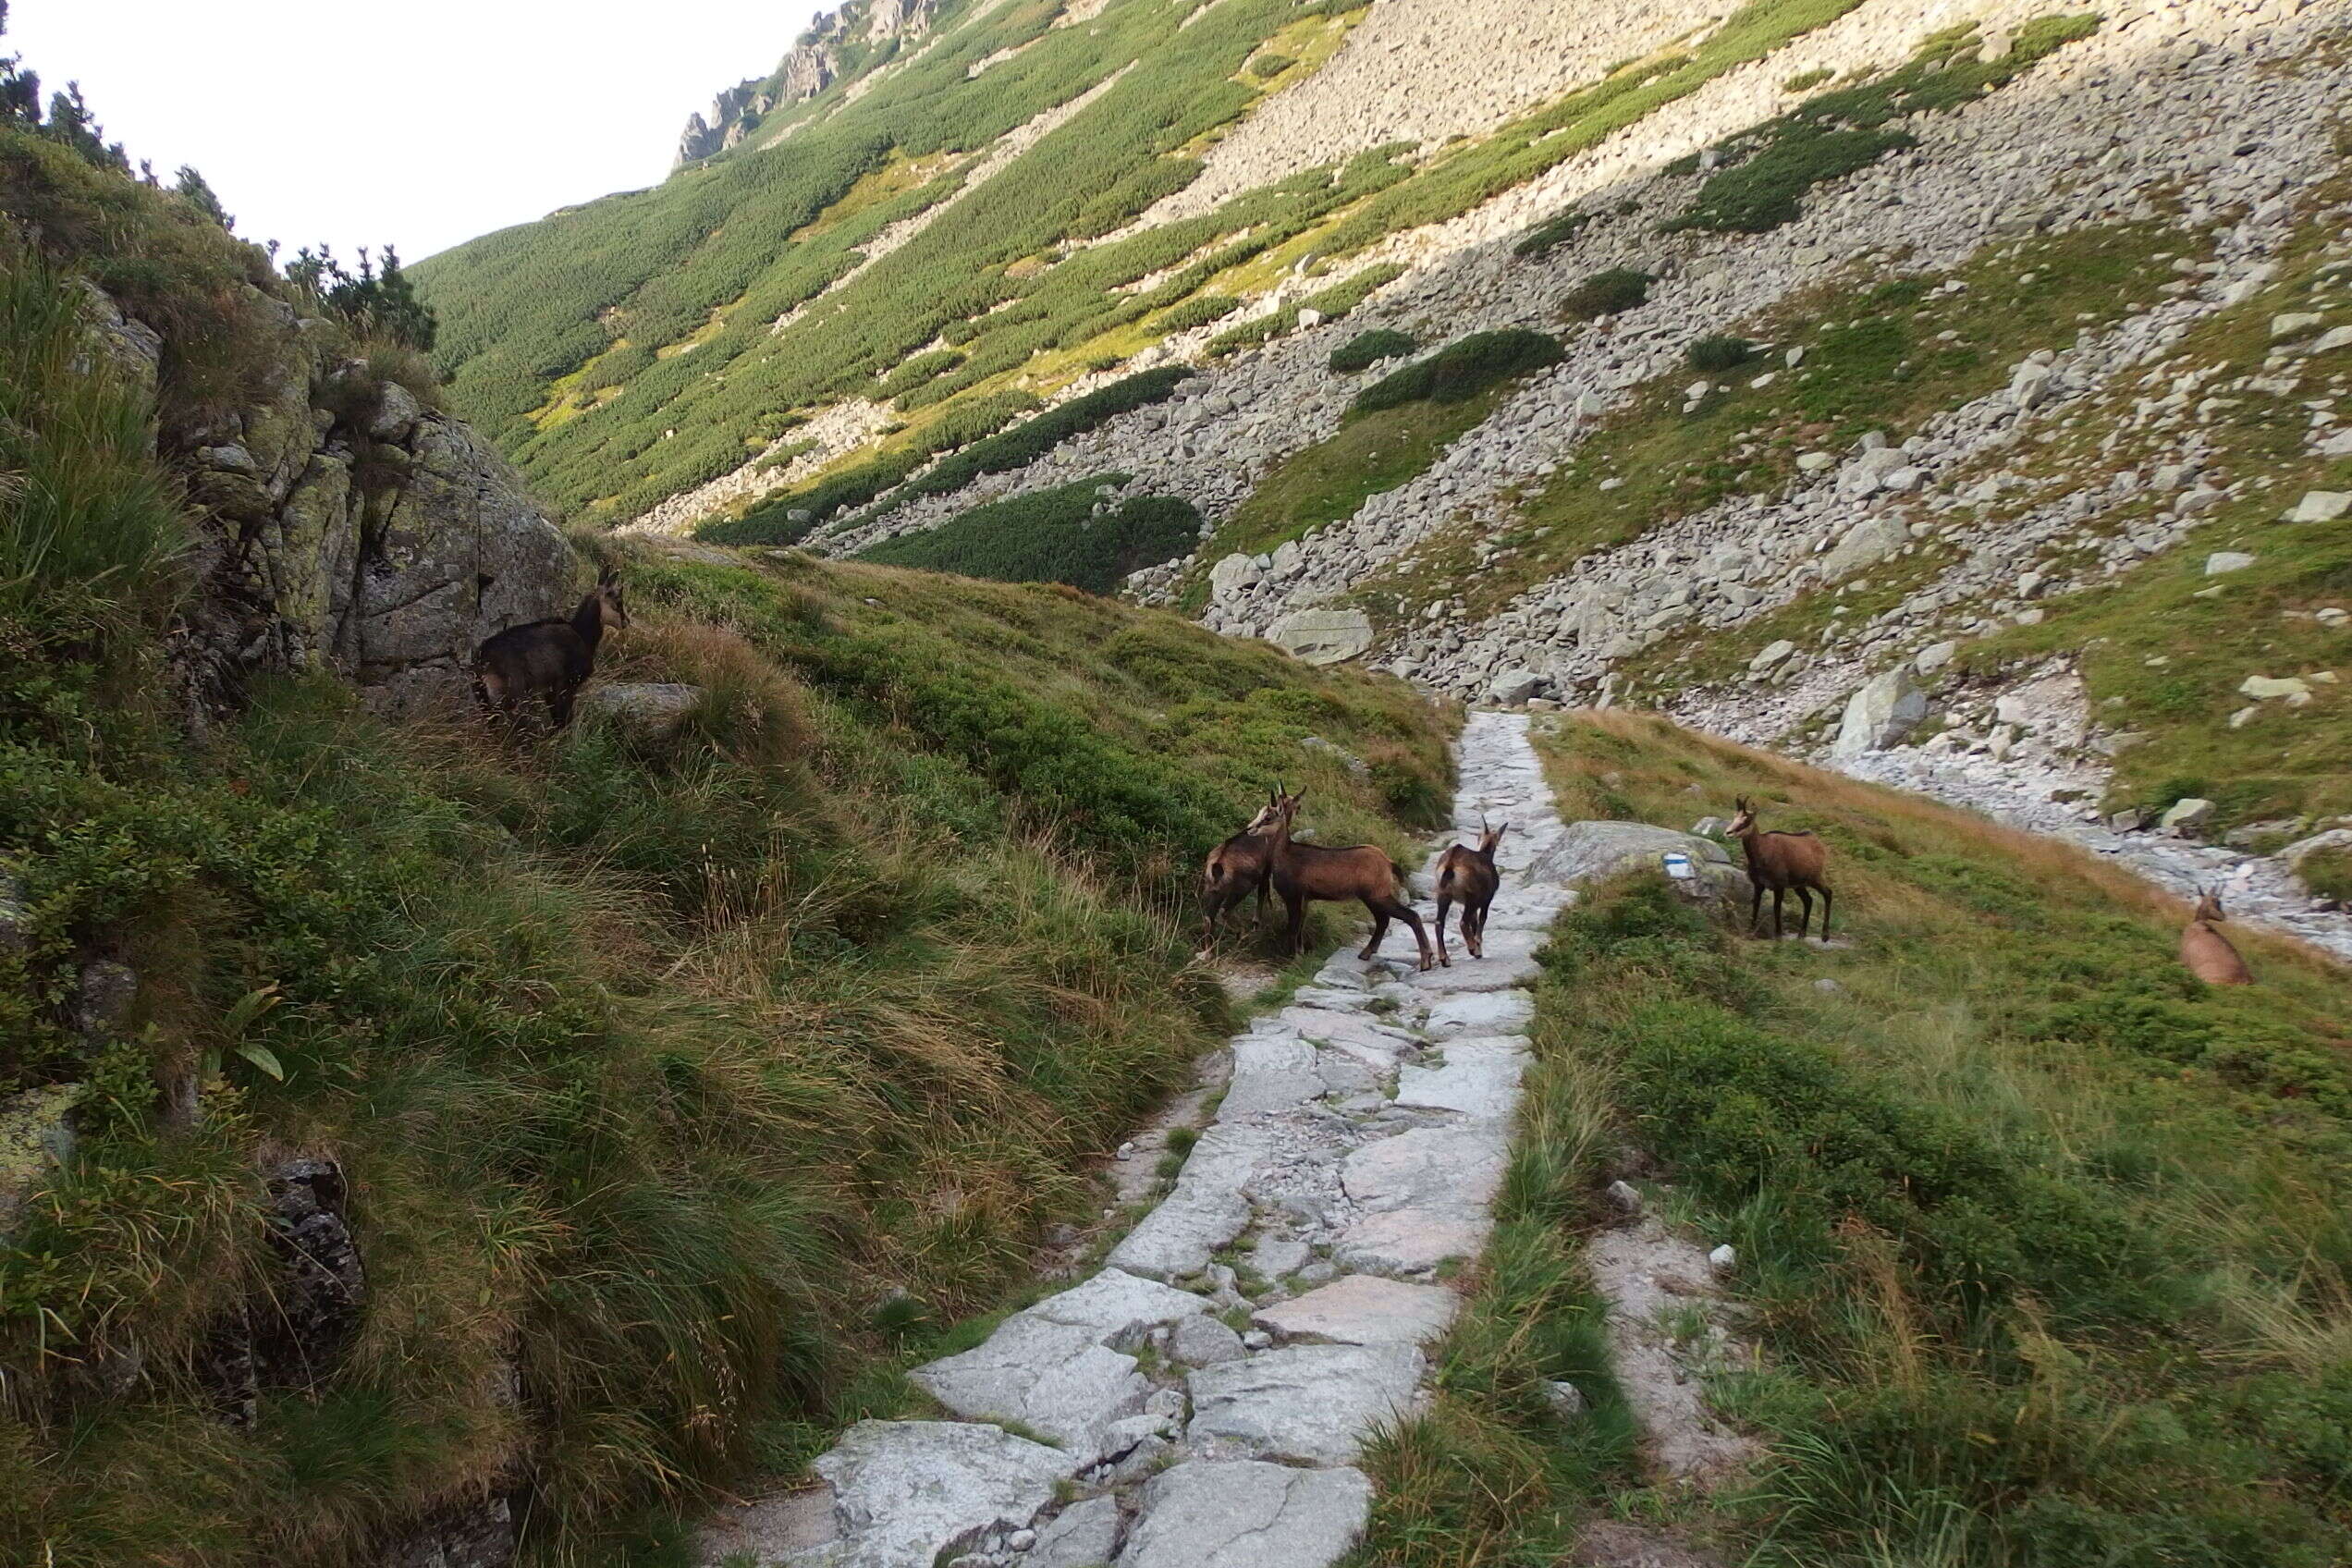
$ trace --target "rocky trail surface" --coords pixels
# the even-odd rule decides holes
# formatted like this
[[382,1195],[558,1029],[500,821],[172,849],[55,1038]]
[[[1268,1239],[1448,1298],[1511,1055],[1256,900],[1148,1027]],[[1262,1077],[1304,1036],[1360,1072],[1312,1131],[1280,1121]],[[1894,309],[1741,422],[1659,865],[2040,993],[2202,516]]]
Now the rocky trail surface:
[[717,1523],[707,1539],[711,1558],[805,1568],[1320,1568],[1342,1556],[1365,1532],[1373,1484],[1356,1461],[1372,1428],[1417,1408],[1428,1369],[1424,1349],[1446,1329],[1461,1302],[1444,1279],[1478,1256],[1489,1232],[1529,1045],[1535,950],[1572,893],[1538,866],[1563,834],[1520,714],[1477,713],[1463,733],[1456,828],[1474,833],[1482,817],[1511,823],[1483,961],[1454,946],[1452,966],[1416,974],[1409,947],[1366,962],[1343,949],[1284,1007],[1231,1041],[1231,1082],[1170,1189],[1085,1281],[1011,1316],[980,1346],[914,1369],[911,1378],[945,1410],[943,1419],[859,1422],[814,1466],[823,1485],[756,1502]]

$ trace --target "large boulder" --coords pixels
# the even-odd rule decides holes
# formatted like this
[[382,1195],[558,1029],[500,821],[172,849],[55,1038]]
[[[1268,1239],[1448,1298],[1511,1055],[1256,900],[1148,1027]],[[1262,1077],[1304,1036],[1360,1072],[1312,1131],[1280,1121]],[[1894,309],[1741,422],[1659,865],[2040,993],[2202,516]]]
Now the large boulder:
[[1237,552],[1221,558],[1210,569],[1210,595],[1212,602],[1220,603],[1236,596],[1259,582],[1266,574],[1267,567],[1257,557]]
[[1897,744],[1928,713],[1928,700],[1908,664],[1882,672],[1854,692],[1848,702],[1831,751],[1834,757],[1848,758]]
[[705,694],[703,688],[689,684],[664,682],[614,682],[590,688],[579,700],[580,712],[618,725],[643,740],[664,740],[677,733]]
[[1661,872],[1691,897],[1737,900],[1748,897],[1748,880],[1721,844],[1694,835],[1637,822],[1595,820],[1572,823],[1528,868],[1525,879],[1531,883],[1593,884],[1633,871]]
[[1315,665],[1335,664],[1357,657],[1372,645],[1375,631],[1367,616],[1359,609],[1294,609],[1270,625],[1264,637],[1305,662]]
[[1891,517],[1871,517],[1848,531],[1820,561],[1822,578],[1829,582],[1843,580],[1894,556],[1909,543],[1909,533],[1903,523]]

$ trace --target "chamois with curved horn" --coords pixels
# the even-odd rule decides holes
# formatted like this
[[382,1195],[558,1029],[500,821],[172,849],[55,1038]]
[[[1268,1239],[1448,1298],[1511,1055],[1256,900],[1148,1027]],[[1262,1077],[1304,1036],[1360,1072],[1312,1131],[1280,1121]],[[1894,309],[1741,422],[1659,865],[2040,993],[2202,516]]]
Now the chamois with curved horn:
[[1457,842],[1448,848],[1439,861],[1436,876],[1437,911],[1436,935],[1440,962],[1450,967],[1444,935],[1451,904],[1461,903],[1460,929],[1464,942],[1474,959],[1483,959],[1483,937],[1488,909],[1500,887],[1500,874],[1495,863],[1496,851],[1510,824],[1489,827],[1482,813],[1480,840],[1475,849]]
[[1335,849],[1294,842],[1291,834],[1304,793],[1279,795],[1272,830],[1271,880],[1288,911],[1287,945],[1293,955],[1304,949],[1305,908],[1310,902],[1360,900],[1374,917],[1373,934],[1357,957],[1367,961],[1375,955],[1392,920],[1402,920],[1414,931],[1419,949],[1419,969],[1427,971],[1437,962],[1423,921],[1412,907],[1404,871],[1384,851],[1371,845]]
[[1213,849],[1206,859],[1202,879],[1201,900],[1205,913],[1202,952],[1207,953],[1213,946],[1224,915],[1243,903],[1254,890],[1258,900],[1258,914],[1261,924],[1268,907],[1272,853],[1270,827],[1283,794],[1279,781],[1269,792],[1268,800],[1245,827]]
[[2178,953],[2183,965],[2200,981],[2212,986],[2241,986],[2252,983],[2250,973],[2236,949],[2218,928],[2226,917],[2217,892],[2199,888],[2198,902],[2182,936]]
[[535,696],[545,702],[552,724],[558,729],[569,724],[578,692],[592,674],[599,644],[606,632],[620,631],[630,625],[620,581],[610,569],[601,571],[596,587],[581,601],[569,619],[545,619],[508,627],[483,642],[476,651],[474,692],[484,706],[515,721],[523,703]]
[[1775,938],[1783,935],[1783,900],[1788,891],[1795,890],[1801,900],[1800,938],[1807,935],[1814,892],[1820,894],[1823,920],[1820,939],[1826,941],[1831,932],[1831,893],[1824,879],[1827,846],[1811,831],[1761,831],[1757,827],[1757,809],[1744,794],[1736,798],[1736,813],[1727,833],[1742,843],[1753,892],[1751,907],[1751,935],[1760,935],[1760,911],[1763,895],[1768,889],[1773,894]]

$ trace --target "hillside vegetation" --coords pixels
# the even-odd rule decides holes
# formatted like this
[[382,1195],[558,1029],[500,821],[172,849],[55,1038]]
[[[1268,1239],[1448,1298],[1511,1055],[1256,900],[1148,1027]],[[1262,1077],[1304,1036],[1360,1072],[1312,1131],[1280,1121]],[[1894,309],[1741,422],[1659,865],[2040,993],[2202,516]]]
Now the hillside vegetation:
[[[8,362],[0,611],[0,1098],[7,1207],[0,1217],[0,1563],[35,1565],[352,1563],[510,1502],[530,1562],[611,1563],[664,1534],[645,1509],[791,1456],[887,1390],[898,1344],[988,1302],[1019,1274],[1042,1224],[1094,1201],[1080,1170],[1225,1031],[1223,993],[1189,958],[1193,869],[1277,777],[1312,778],[1333,828],[1404,848],[1445,797],[1444,717],[1393,682],[1316,674],[1279,655],[1069,590],[994,585],[802,558],[613,554],[636,615],[602,662],[606,679],[691,682],[702,695],[672,735],[597,720],[509,745],[466,716],[389,723],[323,675],[266,680],[200,741],[182,731],[165,633],[193,588],[180,563],[195,530],[150,444],[155,414],[239,396],[238,283],[259,254],[127,179],[58,167],[29,191],[80,190],[116,222],[43,225],[44,250],[0,248],[0,348]],[[330,1160],[364,1287],[353,1308],[314,1316],[314,1280],[291,1270],[279,1191],[295,1159]],[[209,312],[220,362],[166,359],[159,391],[116,366],[90,329],[82,265],[148,309]],[[55,150],[27,138],[0,151],[36,163]]]
[[[1681,825],[1749,793],[1772,827],[1816,828],[1829,840],[1840,946],[1758,943],[1741,934],[1746,909],[1711,918],[1649,876],[1612,885],[1562,918],[1546,960],[1531,1079],[1499,1240],[1468,1317],[1443,1356],[1439,1406],[1389,1440],[1371,1562],[1549,1562],[1595,1517],[1642,1518],[1700,1537],[1730,1561],[1814,1564],[2329,1563],[2350,1532],[2352,1237],[2346,1226],[2352,1081],[2344,972],[2306,949],[2233,927],[2257,982],[2239,991],[2205,987],[2174,958],[2183,907],[2105,865],[1956,813],[1631,715],[1575,715],[1538,734],[1563,814]],[[1669,1222],[1736,1251],[1728,1327],[1757,1350],[1713,1358],[1709,1398],[1769,1444],[1756,1471],[1710,1501],[1641,1484],[1598,1339],[1599,1317],[1567,1239],[1613,1219],[1600,1187],[1629,1171]],[[1598,1414],[1563,1430],[1538,1395],[1546,1378],[1575,1380]]]

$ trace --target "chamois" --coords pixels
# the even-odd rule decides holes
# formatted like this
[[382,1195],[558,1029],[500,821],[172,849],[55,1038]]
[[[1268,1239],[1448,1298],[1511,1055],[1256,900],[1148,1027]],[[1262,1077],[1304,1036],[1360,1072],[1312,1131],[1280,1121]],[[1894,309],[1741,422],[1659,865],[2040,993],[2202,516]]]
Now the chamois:
[[1268,906],[1271,854],[1270,828],[1281,797],[1279,787],[1269,792],[1269,800],[1242,831],[1229,838],[1209,852],[1204,866],[1201,898],[1206,916],[1202,949],[1205,954],[1213,947],[1223,915],[1241,905],[1253,890],[1256,893],[1261,924]]
[[1489,827],[1482,815],[1480,840],[1476,850],[1457,842],[1448,848],[1439,861],[1436,878],[1437,899],[1436,937],[1441,962],[1451,967],[1446,950],[1445,929],[1451,903],[1461,902],[1460,930],[1464,944],[1474,959],[1483,959],[1483,935],[1488,909],[1500,887],[1500,875],[1495,864],[1495,851],[1510,825]]
[[1411,906],[1404,872],[1384,851],[1371,845],[1339,849],[1295,843],[1291,835],[1305,790],[1278,795],[1271,834],[1271,881],[1288,910],[1287,947],[1294,954],[1304,949],[1305,908],[1311,901],[1361,900],[1375,919],[1372,935],[1357,957],[1367,961],[1375,955],[1392,920],[1402,920],[1411,927],[1418,943],[1420,970],[1433,967],[1432,948],[1423,921]]
[[1807,934],[1814,891],[1821,896],[1823,921],[1820,940],[1829,939],[1832,896],[1824,879],[1826,847],[1812,832],[1758,831],[1756,808],[1745,795],[1736,798],[1736,814],[1727,832],[1742,843],[1752,888],[1751,935],[1760,935],[1760,905],[1766,889],[1773,894],[1776,939],[1783,934],[1782,910],[1785,894],[1794,889],[1801,900],[1800,939]]
[[509,627],[484,641],[476,651],[474,692],[484,706],[515,719],[523,702],[535,694],[545,701],[552,724],[558,729],[569,724],[577,693],[592,673],[599,643],[605,632],[625,629],[630,623],[619,578],[608,569],[600,573],[597,586],[581,601],[569,619],[544,619]]
[[2200,888],[2198,904],[2182,936],[2178,952],[2183,965],[2200,981],[2212,986],[2239,986],[2251,984],[2251,975],[2240,954],[2217,927],[2226,918],[2218,894]]

